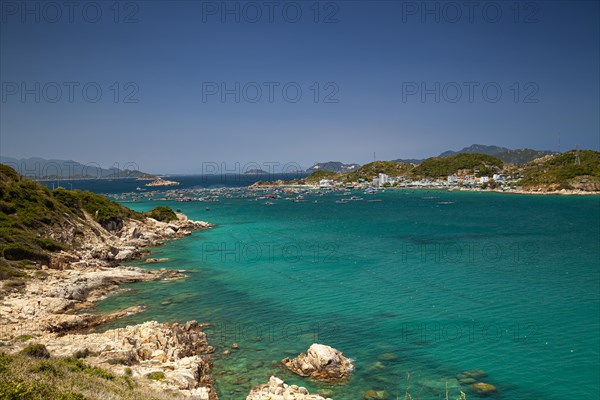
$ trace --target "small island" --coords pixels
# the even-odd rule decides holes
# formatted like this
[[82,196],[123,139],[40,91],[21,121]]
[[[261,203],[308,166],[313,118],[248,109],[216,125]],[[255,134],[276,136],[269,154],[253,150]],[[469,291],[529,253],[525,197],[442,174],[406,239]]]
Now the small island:
[[180,185],[180,182],[172,181],[164,179],[160,177],[158,177],[153,181],[151,182],[146,184],[145,186],[153,187],[162,186],[176,186]]

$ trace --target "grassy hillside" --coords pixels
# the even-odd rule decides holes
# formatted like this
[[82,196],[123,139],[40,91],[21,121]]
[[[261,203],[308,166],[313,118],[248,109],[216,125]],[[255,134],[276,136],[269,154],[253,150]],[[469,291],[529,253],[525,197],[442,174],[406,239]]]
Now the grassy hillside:
[[305,182],[308,183],[312,184],[317,183],[321,180],[324,179],[335,179],[341,175],[342,174],[326,170],[317,170],[304,179]]
[[511,164],[519,166],[530,162],[536,159],[544,156],[553,154],[553,152],[547,151],[541,151],[530,149],[518,149],[516,150],[507,150],[507,151],[495,154],[494,156],[498,158],[505,163]]
[[444,157],[435,157],[424,160],[421,164],[414,168],[414,175],[420,177],[444,177],[455,174],[460,170],[467,170],[480,176],[486,175],[490,175],[501,170],[503,166],[503,162],[496,157],[484,154],[465,154]]
[[29,268],[35,263],[48,264],[52,252],[70,248],[74,243],[56,241],[50,238],[62,236],[58,234],[79,224],[86,224],[84,213],[86,213],[108,230],[120,229],[125,218],[143,219],[147,216],[164,221],[177,218],[169,207],[159,207],[145,214],[136,212],[109,200],[103,196],[89,192],[67,190],[60,188],[52,191],[40,184],[24,178],[6,165],[0,164],[0,280],[15,277],[23,276],[23,269]]
[[592,150],[579,150],[580,165],[576,165],[576,151],[573,150],[557,156],[549,157],[534,161],[524,166],[522,172],[523,179],[518,183],[525,188],[547,187],[553,189],[574,189],[581,188],[585,190],[600,190],[600,153]]
[[[99,400],[112,399],[135,400],[156,400],[177,399],[182,398],[174,393],[158,391],[149,387],[138,381],[131,379],[127,374],[124,366],[124,376],[117,376],[105,370],[88,366],[78,358],[49,358],[47,353],[26,351],[23,355],[8,355],[0,352],[0,399],[21,400]],[[36,347],[36,345],[29,345],[26,349]]]
[[407,163],[391,161],[376,161],[362,166],[358,170],[344,175],[344,180],[348,182],[358,181],[360,178],[368,180],[371,180],[377,177],[380,172],[392,176],[406,176],[410,175],[415,166]]
[[523,149],[511,149],[503,147],[474,144],[457,151],[447,151],[441,154],[437,157],[443,157],[454,156],[458,154],[482,154],[491,155],[498,158],[503,162],[515,165],[522,165],[532,161],[537,158],[553,154],[555,153],[551,151],[542,151],[525,148]]

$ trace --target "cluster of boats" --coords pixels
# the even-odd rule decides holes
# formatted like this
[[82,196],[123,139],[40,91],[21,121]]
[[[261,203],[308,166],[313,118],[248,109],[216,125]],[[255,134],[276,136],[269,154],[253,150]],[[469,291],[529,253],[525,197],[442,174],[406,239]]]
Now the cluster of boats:
[[[144,190],[137,190],[133,192],[107,196],[122,202],[157,201],[196,202],[221,202],[230,199],[247,199],[251,201],[260,202],[267,206],[275,205],[280,200],[299,203],[304,202],[321,203],[320,198],[325,195],[346,196],[356,192],[345,188],[325,189],[281,188],[274,187],[253,189],[254,188],[199,188],[173,189],[164,191],[156,190],[152,191]],[[344,197],[334,202],[343,204],[351,202],[364,201],[364,197],[354,196]],[[374,194],[378,191],[366,189],[364,194]],[[382,201],[381,199],[365,200],[371,202]]]

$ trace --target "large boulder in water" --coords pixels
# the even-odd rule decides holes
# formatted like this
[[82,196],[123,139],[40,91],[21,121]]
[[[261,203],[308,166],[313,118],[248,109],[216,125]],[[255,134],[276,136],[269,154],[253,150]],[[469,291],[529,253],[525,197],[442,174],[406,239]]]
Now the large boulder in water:
[[302,353],[297,357],[293,359],[287,358],[283,359],[282,363],[293,372],[301,376],[310,377],[317,380],[324,381],[333,381],[345,379],[353,368],[351,361],[343,355],[343,353],[329,346],[318,344],[312,344],[306,353]]

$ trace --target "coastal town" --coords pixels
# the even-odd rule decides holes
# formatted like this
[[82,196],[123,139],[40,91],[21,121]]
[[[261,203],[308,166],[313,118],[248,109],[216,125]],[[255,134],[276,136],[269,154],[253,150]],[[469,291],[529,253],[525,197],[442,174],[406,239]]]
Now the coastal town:
[[491,177],[487,176],[478,176],[466,174],[461,176],[451,175],[444,179],[421,179],[415,180],[402,176],[390,176],[380,172],[377,177],[369,181],[361,178],[356,182],[348,184],[331,179],[321,179],[318,183],[318,187],[322,189],[327,188],[331,188],[344,187],[350,189],[363,189],[369,191],[382,188],[428,188],[451,189],[487,189],[516,190],[518,179],[508,178],[501,174],[493,174]]

